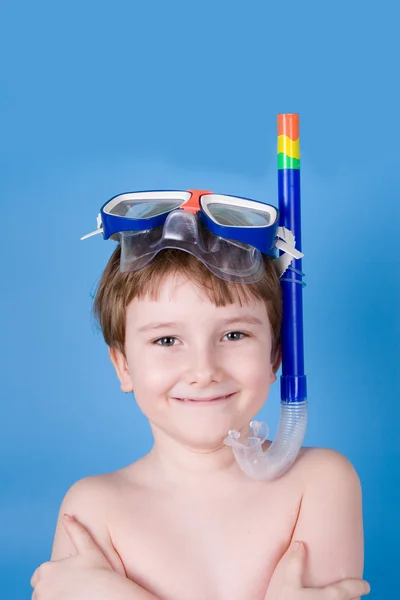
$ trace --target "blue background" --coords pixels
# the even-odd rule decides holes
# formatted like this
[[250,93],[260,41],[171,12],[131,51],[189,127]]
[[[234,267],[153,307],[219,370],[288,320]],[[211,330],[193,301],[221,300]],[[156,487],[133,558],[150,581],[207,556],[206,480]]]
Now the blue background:
[[[299,112],[301,117],[303,251],[307,285],[304,294],[305,346],[310,418],[305,445],[332,447],[346,455],[357,469],[363,486],[365,537],[365,578],[371,583],[371,600],[385,600],[398,595],[399,481],[399,311],[399,170],[398,14],[395,2],[247,2],[210,1],[194,2],[48,2],[4,2],[0,19],[0,99],[1,293],[0,297],[1,343],[0,587],[2,600],[31,598],[30,577],[39,564],[49,559],[58,509],[66,490],[79,478],[120,468],[148,452],[152,443],[149,427],[131,397],[121,393],[103,341],[90,319],[91,295],[114,245],[98,237],[81,243],[79,237],[95,228],[97,212],[104,201],[120,191],[151,188],[203,188],[276,202],[276,113]],[[274,436],[279,416],[279,383],[259,417],[268,422]]]

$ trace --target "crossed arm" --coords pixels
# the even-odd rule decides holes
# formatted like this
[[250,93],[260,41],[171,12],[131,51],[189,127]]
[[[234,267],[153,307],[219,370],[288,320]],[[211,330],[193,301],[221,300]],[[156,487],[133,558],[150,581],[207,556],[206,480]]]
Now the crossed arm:
[[[307,458],[308,464],[306,469],[307,479],[300,512],[292,539],[302,541],[306,549],[306,559],[303,586],[309,588],[319,588],[347,578],[361,578],[363,571],[363,544],[362,501],[360,481],[356,472],[349,461],[340,453],[327,449],[311,449]],[[62,515],[66,512],[73,514],[92,514],[91,522],[95,522],[93,513],[97,506],[93,499],[94,492],[98,493],[98,479],[88,478],[74,485],[67,494],[60,509],[60,516],[56,531],[51,560],[55,561],[78,554],[62,522]],[[127,578],[123,563],[113,545],[106,529],[94,531],[85,525],[94,541],[112,567],[109,573],[102,572],[105,586],[114,576],[113,582],[115,586],[113,596],[107,595],[108,600],[160,600]],[[285,567],[282,560],[276,568],[270,582],[265,600],[278,598],[282,587]],[[96,522],[101,523],[100,517]]]

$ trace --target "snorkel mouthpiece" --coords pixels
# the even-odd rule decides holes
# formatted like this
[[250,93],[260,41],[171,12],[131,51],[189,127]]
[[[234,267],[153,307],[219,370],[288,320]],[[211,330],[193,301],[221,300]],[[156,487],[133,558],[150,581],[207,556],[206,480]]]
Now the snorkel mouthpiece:
[[294,246],[294,242],[299,253],[294,252],[292,248],[289,254],[285,254],[279,242],[280,256],[276,261],[282,268],[284,275],[281,280],[283,307],[283,317],[281,335],[282,356],[281,405],[280,420],[275,438],[268,450],[263,451],[262,446],[268,436],[268,427],[263,423],[255,420],[250,423],[251,433],[241,441],[239,431],[230,430],[224,444],[231,447],[238,465],[245,474],[254,479],[268,481],[280,477],[293,465],[301,448],[306,431],[308,411],[306,380],[304,372],[303,328],[302,290],[305,285],[303,281],[301,243],[299,122],[298,114],[278,114],[278,185],[280,224],[287,239]]
[[307,402],[289,404],[281,400],[281,410],[279,426],[274,440],[268,450],[263,451],[262,446],[268,435],[268,427],[265,423],[258,421],[250,422],[251,434],[239,442],[240,433],[234,430],[229,431],[228,436],[224,441],[225,445],[231,446],[236,460],[242,471],[251,478],[264,481],[271,481],[283,475],[292,465],[296,459],[302,445],[307,425]]

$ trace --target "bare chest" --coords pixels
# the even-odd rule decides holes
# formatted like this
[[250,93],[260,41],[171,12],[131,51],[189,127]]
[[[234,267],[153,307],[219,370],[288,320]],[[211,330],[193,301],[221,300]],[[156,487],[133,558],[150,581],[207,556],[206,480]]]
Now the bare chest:
[[263,600],[274,569],[289,545],[298,515],[301,501],[301,490],[297,490],[288,481],[262,485],[257,483],[257,492],[240,495],[207,495],[173,498],[136,489],[118,496],[124,498],[123,502],[116,497],[113,508],[110,512],[109,527],[111,538],[124,563],[128,577],[156,596],[160,600]]

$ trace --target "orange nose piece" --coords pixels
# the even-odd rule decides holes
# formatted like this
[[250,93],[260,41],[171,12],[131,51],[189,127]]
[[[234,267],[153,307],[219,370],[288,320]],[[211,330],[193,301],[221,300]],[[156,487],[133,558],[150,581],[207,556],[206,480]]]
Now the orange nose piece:
[[195,214],[200,209],[199,200],[202,195],[212,194],[213,192],[205,190],[188,190],[191,194],[191,196],[187,202],[182,206],[183,209],[193,214]]

